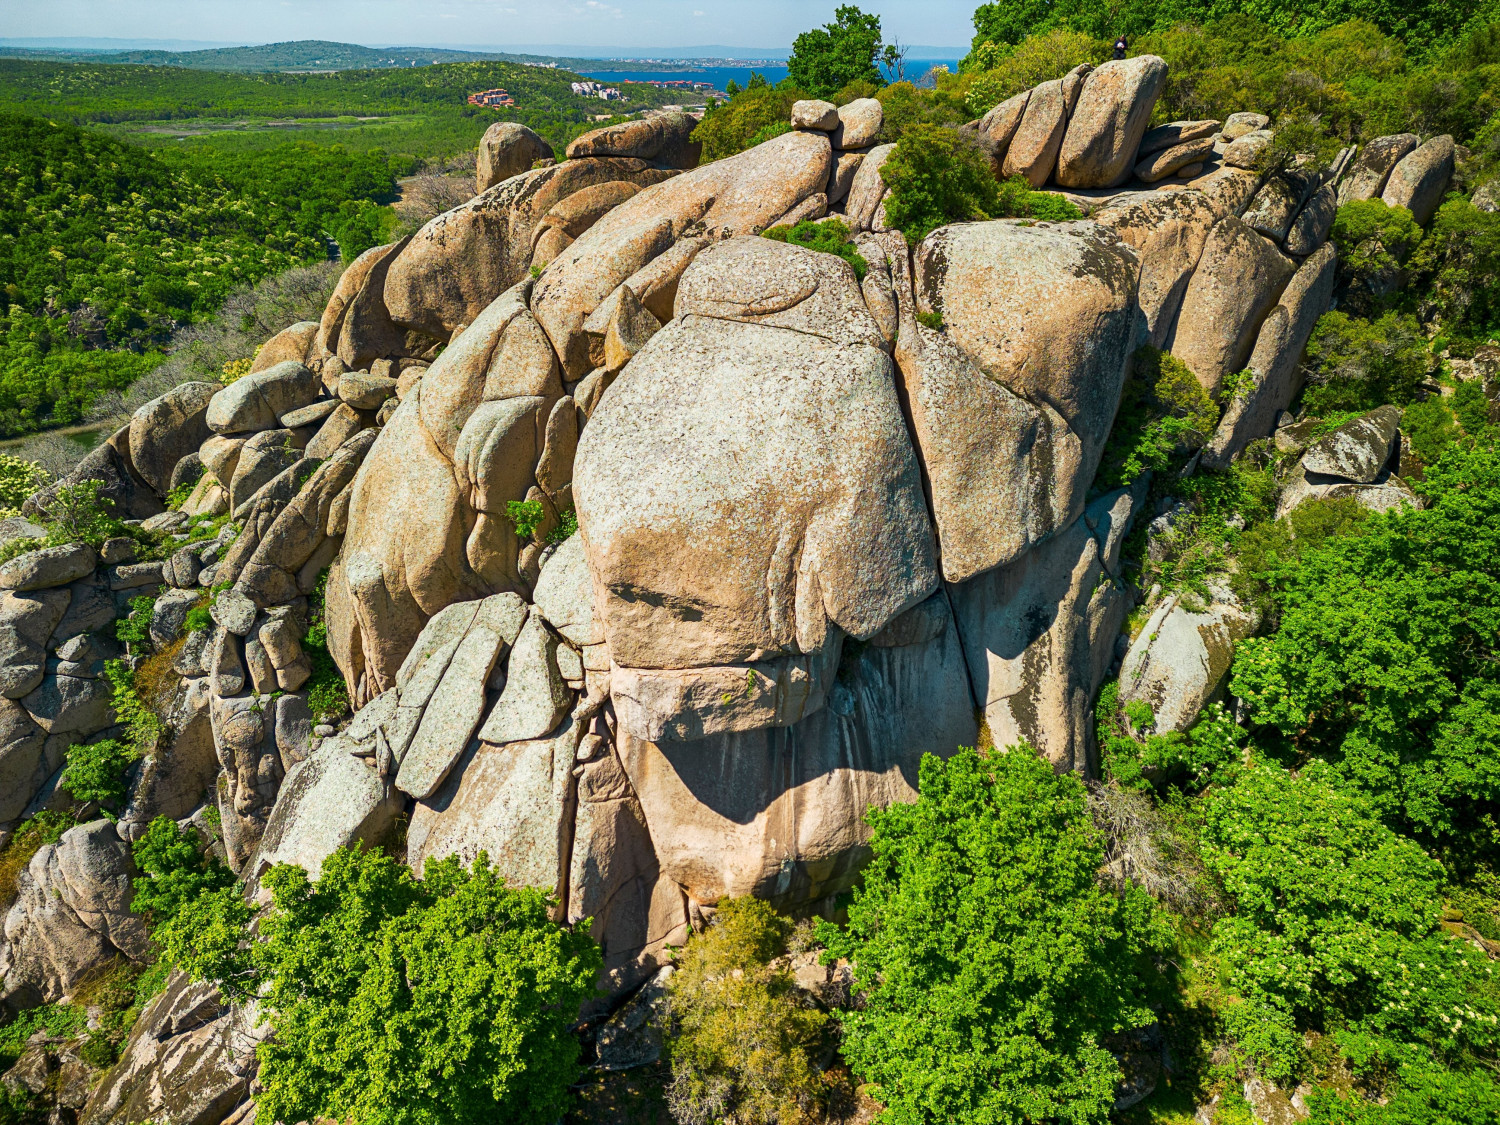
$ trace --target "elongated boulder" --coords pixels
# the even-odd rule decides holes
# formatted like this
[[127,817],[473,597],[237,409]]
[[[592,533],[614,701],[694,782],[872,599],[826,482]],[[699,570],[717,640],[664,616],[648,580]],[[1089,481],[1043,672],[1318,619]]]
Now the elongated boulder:
[[205,420],[208,404],[220,387],[206,382],[191,382],[182,384],[137,409],[130,422],[130,442],[131,460],[136,470],[159,495],[165,496],[169,490],[173,471],[180,460],[196,450],[211,435]]
[[1387,404],[1347,422],[1312,444],[1302,457],[1302,467],[1307,473],[1362,484],[1372,483],[1380,476],[1390,461],[1401,420],[1401,409]]
[[530,128],[516,122],[496,122],[486,130],[480,141],[477,160],[475,193],[480,194],[506,180],[529,170],[537,160],[551,158],[554,154],[550,145]]
[[1337,211],[1337,193],[1333,183],[1327,183],[1315,191],[1298,213],[1286,237],[1285,248],[1290,253],[1303,258],[1322,246],[1331,230]]
[[1109,187],[1124,182],[1129,174],[1167,74],[1167,63],[1155,55],[1143,55],[1128,59],[1107,61],[1088,74],[1058,151],[1056,177],[1060,186],[1083,188]]
[[1143,137],[1138,149],[1139,157],[1169,149],[1187,142],[1213,137],[1219,130],[1221,122],[1214,120],[1174,121],[1151,129]]
[[1405,133],[1373,139],[1363,147],[1339,186],[1337,202],[1341,206],[1347,202],[1377,198],[1384,189],[1391,170],[1406,156],[1418,147],[1420,139],[1416,134]]
[[633,157],[651,161],[662,166],[685,170],[697,167],[702,147],[701,143],[690,140],[698,121],[680,110],[654,113],[616,125],[606,126],[576,137],[567,147],[567,156],[570,161],[588,157]]
[[1014,136],[1022,121],[1032,91],[1028,89],[1000,103],[991,109],[980,119],[978,129],[994,144],[994,160],[1001,165],[994,170],[1000,172]]
[[721,239],[737,234],[757,234],[808,196],[824,191],[833,162],[827,133],[793,131],[737,155],[679,175],[669,181],[644,190],[609,213],[550,263],[535,286],[530,309],[550,338],[569,380],[581,378],[602,362],[602,337],[597,338],[598,356],[591,356],[590,336],[583,330],[586,319],[616,288],[687,233],[710,233]]
[[319,326],[305,361],[310,365],[318,365],[337,354],[342,327],[350,305],[361,290],[370,273],[396,244],[392,243],[374,247],[361,253],[343,272],[321,316]]
[[915,460],[897,401],[889,357],[872,346],[843,344],[789,329],[692,316],[663,328],[630,363],[596,410],[580,440],[573,485],[595,590],[595,608],[617,663],[638,668],[686,667],[733,663],[823,648],[832,625],[862,639],[935,588],[934,546]]
[[1019,124],[1011,138],[1002,166],[1002,175],[1007,178],[1017,175],[1023,176],[1036,188],[1043,186],[1052,176],[1067,125],[1067,114],[1061,79],[1043,83],[1032,90]]
[[940,314],[946,336],[990,378],[1031,402],[1051,405],[1077,436],[1082,450],[1075,479],[1059,480],[1058,489],[1082,497],[1112,424],[1136,330],[1139,265],[1136,252],[1109,229],[1093,222],[1024,225],[1012,220],[951,225],[933,232],[915,252],[915,290],[919,312]]
[[310,404],[321,394],[322,388],[318,378],[300,363],[288,361],[258,373],[244,376],[215,393],[207,406],[205,420],[207,427],[216,434],[237,434],[257,432],[278,426],[280,416]]
[[348,370],[368,369],[374,361],[404,354],[405,338],[403,327],[395,323],[384,295],[386,282],[391,269],[415,236],[409,236],[387,248],[373,263],[357,294],[349,302],[340,331],[337,355]]
[[1336,278],[1337,256],[1333,246],[1326,243],[1300,266],[1275,307],[1262,324],[1247,366],[1253,373],[1251,383],[1226,404],[1219,425],[1202,454],[1203,467],[1224,468],[1251,442],[1270,435],[1279,414],[1290,406],[1301,387],[1300,360],[1317,321],[1330,306]]
[[1453,175],[1455,163],[1455,145],[1451,135],[1441,135],[1431,139],[1401,159],[1391,172],[1380,198],[1390,207],[1406,207],[1419,225],[1428,225],[1441,202]]
[[446,340],[460,325],[472,323],[493,300],[525,277],[531,263],[536,227],[553,206],[577,192],[602,183],[622,181],[644,186],[672,177],[672,171],[652,168],[644,160],[628,157],[603,157],[568,161],[514,176],[427,223],[393,261],[383,283],[384,303],[397,323]]
[[1242,370],[1263,319],[1276,304],[1295,271],[1295,263],[1261,235],[1232,214],[1219,221],[1211,233],[1187,289],[1169,350],[1185,363],[1209,392],[1216,392],[1225,376]]

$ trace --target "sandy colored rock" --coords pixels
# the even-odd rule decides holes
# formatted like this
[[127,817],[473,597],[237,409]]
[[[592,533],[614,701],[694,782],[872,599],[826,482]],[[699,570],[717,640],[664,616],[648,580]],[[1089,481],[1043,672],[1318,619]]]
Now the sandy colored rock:
[[992,379],[1034,403],[1046,402],[1062,416],[1082,444],[1081,474],[1090,479],[1114,417],[1128,357],[1134,350],[1135,297],[1140,269],[1136,252],[1110,229],[1092,222],[1025,225],[1004,221],[952,225],[934,232],[918,246],[914,258],[918,311],[940,313],[947,337]]
[[1219,221],[1208,237],[1197,268],[1189,283],[1169,350],[1187,365],[1207,390],[1215,393],[1225,376],[1243,370],[1256,334],[1267,313],[1275,306],[1297,266],[1275,246],[1232,214]]
[[839,126],[840,122],[838,107],[827,101],[814,99],[794,101],[791,113],[791,123],[794,128],[830,132]]
[[776,903],[813,902],[851,887],[868,855],[868,825],[848,811],[916,799],[916,768],[924,751],[945,757],[975,736],[974,714],[957,637],[944,609],[944,629],[938,638],[911,647],[868,647],[849,657],[825,707],[795,726],[721,735],[693,742],[649,743],[621,732],[618,754],[643,810],[662,871],[701,903],[752,893]]
[[319,321],[301,321],[293,324],[279,332],[260,346],[252,362],[249,373],[253,374],[286,361],[305,363],[312,358],[310,353],[320,328]]
[[580,440],[573,487],[596,593],[595,606],[617,662],[634,667],[678,667],[739,662],[824,647],[832,625],[863,638],[932,590],[936,581],[933,539],[887,356],[875,347],[844,345],[786,329],[692,316],[665,327],[631,363],[592,416]]
[[356,410],[375,410],[396,393],[396,379],[370,373],[352,372],[342,377],[339,383],[339,398],[347,405]]
[[837,108],[838,124],[831,132],[831,139],[834,149],[844,151],[861,149],[873,145],[883,126],[883,107],[876,98],[859,98]]
[[877,145],[869,151],[857,171],[851,184],[845,209],[847,223],[851,231],[856,233],[869,230],[887,189],[880,172],[883,163],[895,149],[895,144]]
[[1240,217],[1244,223],[1277,243],[1283,242],[1291,228],[1296,215],[1317,185],[1316,177],[1293,169],[1270,174]]
[[303,458],[302,440],[296,431],[279,429],[266,429],[256,434],[246,442],[239,452],[229,490],[231,508],[238,516],[242,516],[241,509],[270,481]]
[[1362,147],[1339,186],[1337,201],[1339,206],[1352,201],[1366,200],[1378,197],[1384,189],[1392,169],[1406,156],[1418,147],[1421,139],[1412,132],[1376,138]]
[[824,189],[832,164],[831,148],[825,133],[791,132],[737,155],[681,175],[643,191],[608,214],[551,263],[536,284],[530,309],[551,340],[568,379],[579,379],[599,363],[591,362],[589,338],[582,327],[589,316],[619,285],[684,234],[712,231],[718,238],[757,233],[802,200]]
[[841,152],[837,158],[829,179],[825,194],[827,203],[831,206],[847,198],[858,170],[865,158],[866,153],[859,151],[854,152]]
[[369,249],[358,256],[343,272],[320,319],[320,325],[307,359],[309,363],[320,360],[326,362],[337,355],[342,327],[350,304],[360,291],[374,266],[385,258],[395,244],[387,244]]
[[173,471],[181,459],[196,451],[210,435],[205,419],[208,404],[220,387],[204,382],[188,382],[180,385],[137,409],[130,422],[130,441],[131,461],[136,470],[158,494],[165,496],[170,488]]
[[0,589],[22,592],[64,586],[91,573],[98,560],[93,549],[82,543],[73,543],[26,552],[0,565]]
[[1221,154],[1221,160],[1225,165],[1252,170],[1272,141],[1272,134],[1263,128],[1244,134],[1230,143]]
[[1426,226],[1431,220],[1448,189],[1455,168],[1455,146],[1452,136],[1442,135],[1429,140],[1401,159],[1391,171],[1380,197],[1389,207],[1406,207],[1419,225]]
[[1088,74],[1057,154],[1057,182],[1064,187],[1108,187],[1123,182],[1136,161],[1138,149],[1167,74],[1166,62],[1154,55],[1141,55],[1129,59],[1107,61]]
[[1252,385],[1226,405],[1218,427],[1202,454],[1202,465],[1207,468],[1225,468],[1250,442],[1271,434],[1279,414],[1290,407],[1301,387],[1301,358],[1314,326],[1331,304],[1336,276],[1337,256],[1332,244],[1324,244],[1299,267],[1277,304],[1261,325],[1247,366],[1254,373]]
[[1270,119],[1266,114],[1245,111],[1230,114],[1225,120],[1222,131],[1225,140],[1232,142],[1254,131],[1264,130],[1270,124]]
[[1207,138],[1211,139],[1218,135],[1221,122],[1214,120],[1174,121],[1154,128],[1145,132],[1138,149],[1138,158],[1172,148],[1188,142]]
[[553,157],[554,153],[550,145],[530,128],[515,122],[496,122],[488,127],[479,143],[476,170],[475,194],[480,194],[502,182],[531,169],[535,161]]
[[1286,237],[1285,247],[1288,252],[1299,257],[1306,257],[1325,243],[1331,230],[1337,211],[1337,191],[1332,183],[1327,183],[1314,192],[1298,213]]
[[866,306],[852,267],[836,256],[762,238],[741,237],[717,244],[699,254],[681,278],[676,305],[678,318],[695,315],[792,329],[844,344],[884,347],[885,341]]
[[670,168],[691,169],[697,167],[702,143],[691,141],[690,136],[698,122],[688,114],[678,111],[654,113],[582,134],[568,145],[567,156],[570,161],[587,157],[633,157],[651,161]]
[[1024,176],[1034,188],[1040,188],[1052,177],[1067,126],[1067,117],[1061,79],[1043,83],[1032,90],[1021,120],[1012,137],[1002,165],[1002,175],[1006,178],[1017,175]]
[[1210,137],[1185,142],[1150,154],[1135,165],[1134,175],[1143,182],[1154,183],[1194,165],[1200,165],[1204,158],[1211,154],[1214,142]]
[[1157,733],[1183,732],[1194,723],[1204,707],[1218,696],[1228,675],[1236,643],[1252,634],[1258,622],[1255,616],[1244,609],[1227,589],[1219,588],[1206,605],[1190,604],[1177,594],[1167,596],[1154,611],[1124,657],[1119,679],[1121,703],[1143,702],[1151,708]]
[[388,276],[393,265],[412,241],[412,235],[386,248],[373,263],[358,293],[350,300],[340,329],[337,356],[349,370],[368,369],[373,361],[402,353],[406,342],[403,327],[394,321],[384,295]]
[[471,324],[488,305],[526,276],[532,260],[534,230],[551,208],[577,191],[607,182],[626,181],[646,186],[670,177],[673,172],[649,167],[644,160],[616,157],[570,161],[516,175],[425,224],[392,264],[384,286],[385,303],[399,324],[445,340],[462,325]]
[[1022,121],[1032,91],[1028,89],[1000,103],[987,112],[979,121],[979,131],[989,137],[995,146],[994,157],[1002,166],[1012,140]]
[[244,376],[215,393],[208,405],[205,418],[208,428],[216,434],[236,434],[267,430],[277,426],[281,415],[311,404],[321,393],[321,383],[311,371],[299,363],[288,361],[252,375]]
[[636,293],[627,285],[622,285],[609,322],[604,343],[604,367],[610,371],[620,371],[661,327],[661,321],[642,305]]

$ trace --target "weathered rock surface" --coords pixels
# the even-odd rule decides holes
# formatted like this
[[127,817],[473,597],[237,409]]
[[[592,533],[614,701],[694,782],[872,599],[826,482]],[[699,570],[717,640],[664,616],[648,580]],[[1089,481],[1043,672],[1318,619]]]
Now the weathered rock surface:
[[1057,181],[1061,186],[1082,188],[1107,187],[1123,182],[1129,174],[1167,74],[1167,64],[1157,56],[1143,55],[1128,59],[1107,61],[1088,74],[1057,154]]
[[1146,183],[1155,183],[1192,165],[1199,164],[1212,153],[1214,145],[1212,138],[1205,137],[1197,140],[1187,141],[1150,154],[1137,163],[1134,170],[1135,177]]
[[1295,271],[1295,263],[1237,217],[1230,215],[1220,220],[1212,230],[1186,291],[1170,350],[1191,369],[1205,388],[1214,393],[1226,375],[1243,370],[1255,337],[1266,314],[1275,306]]
[[689,137],[698,123],[694,118],[680,110],[654,113],[619,124],[597,129],[579,136],[568,145],[567,154],[569,160],[591,157],[630,157],[653,161],[659,165],[680,169],[696,168],[701,152],[701,143],[692,141]]
[[530,128],[515,122],[497,122],[489,126],[480,140],[476,168],[475,195],[480,194],[504,181],[531,169],[536,161],[553,157],[554,153],[550,145]]
[[873,98],[860,98],[847,103],[837,109],[838,124],[831,132],[831,141],[835,149],[847,151],[861,149],[873,144],[880,132],[883,124],[883,109],[880,102]]
[[1336,276],[1337,260],[1334,248],[1326,243],[1300,266],[1282,294],[1279,304],[1267,315],[1260,328],[1247,366],[1254,373],[1250,385],[1226,404],[1219,425],[1202,454],[1202,465],[1212,468],[1226,467],[1250,442],[1271,435],[1277,416],[1291,405],[1301,387],[1301,357],[1315,325],[1331,303]]
[[875,214],[887,190],[880,173],[881,166],[895,148],[894,144],[876,146],[870,150],[856,172],[849,190],[845,211],[851,231],[858,232],[870,230]]
[[1243,608],[1227,589],[1219,588],[1206,605],[1192,605],[1179,594],[1169,595],[1156,607],[1125,656],[1119,678],[1121,703],[1143,702],[1151,708],[1157,733],[1183,731],[1192,725],[1204,707],[1218,695],[1229,672],[1235,644],[1253,633],[1258,620]]
[[1337,191],[1332,183],[1327,183],[1314,192],[1298,213],[1285,239],[1285,248],[1291,254],[1303,257],[1312,253],[1326,241],[1337,212]]
[[1453,137],[1442,134],[1429,140],[1401,159],[1391,171],[1380,198],[1390,207],[1407,207],[1418,224],[1425,226],[1430,222],[1445,194],[1454,171],[1455,147]]
[[1391,170],[1406,156],[1418,147],[1420,139],[1416,134],[1407,133],[1377,138],[1364,145],[1339,186],[1338,193],[1339,206],[1351,201],[1364,200],[1378,197],[1384,189]]
[[1219,131],[1221,123],[1215,120],[1196,120],[1171,122],[1148,130],[1142,138],[1137,152],[1140,157],[1166,150],[1193,141],[1214,137]]
[[830,132],[839,126],[839,116],[838,107],[831,102],[818,99],[807,99],[794,102],[792,107],[791,122],[794,128]]
[[258,373],[244,376],[215,393],[208,405],[205,418],[207,428],[217,434],[253,433],[278,427],[280,416],[312,403],[322,392],[321,383],[311,371],[298,362],[288,361]]
[[1036,189],[1041,187],[1053,176],[1067,126],[1066,106],[1061,79],[1041,84],[1031,91],[1019,124],[1011,138],[1002,166],[1002,175],[1007,178],[1017,175],[1024,176]]
[[97,560],[95,552],[87,544],[75,543],[42,548],[19,555],[0,566],[0,588],[20,592],[39,590],[62,586],[92,573]]
[[173,470],[183,458],[195,452],[210,435],[205,418],[209,403],[219,389],[215,384],[189,381],[138,408],[130,422],[130,444],[131,460],[136,470],[157,493],[164,495],[170,490]]
[[1391,473],[1384,473],[1368,484],[1351,482],[1340,478],[1309,474],[1299,462],[1283,485],[1277,506],[1276,518],[1283,518],[1306,501],[1324,499],[1352,499],[1362,507],[1372,512],[1386,512],[1402,507],[1418,507],[1418,498],[1404,480]]
[[1399,431],[1401,409],[1388,404],[1348,422],[1310,445],[1302,457],[1302,467],[1308,473],[1363,484],[1373,483],[1390,462],[1394,442]]

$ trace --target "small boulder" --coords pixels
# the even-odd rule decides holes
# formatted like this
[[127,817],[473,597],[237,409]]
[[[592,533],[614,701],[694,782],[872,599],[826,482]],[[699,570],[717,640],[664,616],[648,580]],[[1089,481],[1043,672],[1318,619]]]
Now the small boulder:
[[553,158],[554,152],[548,143],[530,128],[516,122],[496,122],[487,129],[479,143],[476,171],[475,195],[481,193],[501,182],[531,169],[537,160]]
[[81,542],[30,551],[0,565],[0,589],[19,591],[31,591],[63,586],[89,575],[96,565],[96,555],[92,548]]
[[1249,169],[1253,169],[1261,156],[1271,143],[1272,135],[1269,131],[1262,129],[1246,133],[1229,144],[1222,154],[1222,161],[1226,166]]
[[319,330],[319,323],[314,321],[303,321],[292,325],[273,336],[259,348],[253,360],[248,373],[253,374],[266,370],[282,362],[294,361],[300,364],[311,360],[309,353]]
[[1134,171],[1135,177],[1147,183],[1154,183],[1202,161],[1211,154],[1214,142],[1210,137],[1189,141],[1155,152],[1136,164]]
[[827,101],[814,99],[794,101],[791,113],[791,123],[794,128],[827,132],[831,132],[840,126],[841,121],[838,107]]
[[1222,135],[1226,141],[1235,141],[1252,132],[1265,129],[1270,124],[1270,118],[1264,114],[1252,112],[1238,112],[1229,115],[1223,124]]
[[350,372],[342,377],[338,386],[338,396],[344,403],[357,410],[375,410],[396,393],[397,380],[392,377],[363,372]]
[[1307,473],[1363,484],[1373,483],[1388,465],[1401,421],[1401,409],[1392,405],[1386,405],[1343,424],[1335,430],[1314,442],[1303,455],[1302,466]]
[[206,420],[208,428],[218,434],[240,433],[265,430],[277,426],[280,416],[310,404],[322,393],[321,380],[299,362],[288,361],[253,375],[246,375],[214,394],[207,407]]
[[1211,139],[1217,135],[1220,125],[1217,120],[1196,120],[1171,122],[1149,130],[1143,137],[1138,150],[1138,158],[1175,147],[1188,142],[1206,138]]
[[837,110],[838,124],[832,131],[832,144],[835,149],[844,151],[861,149],[873,144],[880,132],[883,124],[883,110],[880,102],[873,98],[861,98],[848,103]]

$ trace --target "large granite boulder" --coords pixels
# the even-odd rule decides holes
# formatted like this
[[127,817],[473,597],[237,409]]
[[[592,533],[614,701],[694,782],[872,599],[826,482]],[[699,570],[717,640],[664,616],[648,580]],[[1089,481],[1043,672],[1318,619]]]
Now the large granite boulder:
[[495,122],[486,130],[479,143],[476,170],[475,195],[481,194],[503,181],[527,171],[539,160],[553,158],[553,150],[547,142],[527,126],[514,122]]
[[827,133],[793,131],[737,155],[679,175],[669,181],[644,190],[609,213],[550,262],[535,286],[530,310],[550,338],[569,380],[579,379],[602,363],[603,331],[589,334],[584,323],[620,287],[685,235],[707,234],[720,239],[739,234],[757,234],[811,195],[823,192],[834,161]]
[[1401,409],[1393,405],[1385,405],[1345,423],[1312,444],[1302,456],[1302,467],[1307,473],[1362,484],[1373,483],[1383,472],[1390,462],[1401,419]]
[[292,361],[303,363],[311,361],[314,344],[320,329],[320,321],[304,321],[295,323],[277,333],[258,348],[250,367],[249,373],[254,374],[284,362]]
[[1121,703],[1143,702],[1152,709],[1155,730],[1160,733],[1186,731],[1196,720],[1200,713],[1221,691],[1230,669],[1235,643],[1251,635],[1258,624],[1256,616],[1243,608],[1226,588],[1214,589],[1206,605],[1194,604],[1179,594],[1168,595],[1154,610],[1124,657],[1119,679]]
[[1128,59],[1107,61],[1087,75],[1058,152],[1056,176],[1060,186],[1083,188],[1111,187],[1127,180],[1168,71],[1165,61],[1155,55],[1143,55]]
[[1381,197],[1388,206],[1408,208],[1417,223],[1424,226],[1430,222],[1448,189],[1455,168],[1455,145],[1452,136],[1446,134],[1432,138],[1401,159],[1391,171]]
[[287,361],[257,373],[244,376],[216,392],[207,405],[205,417],[206,427],[215,434],[236,434],[257,432],[277,427],[281,416],[310,404],[322,394],[322,386],[317,376],[299,362]]
[[1067,112],[1061,79],[1040,84],[1031,91],[1018,125],[1011,136],[1001,168],[1003,177],[1023,176],[1036,188],[1040,188],[1052,177],[1067,125]]
[[220,387],[207,382],[190,382],[182,384],[137,409],[130,422],[130,442],[131,460],[136,470],[159,495],[165,497],[170,488],[173,471],[181,459],[195,452],[210,435],[206,420],[207,407]]
[[656,113],[582,134],[568,145],[567,156],[569,161],[591,157],[629,157],[652,161],[659,166],[685,170],[697,167],[702,147],[701,142],[691,141],[691,135],[697,125],[696,119],[681,110]]
[[1420,144],[1420,139],[1416,134],[1404,133],[1374,139],[1363,147],[1339,184],[1337,201],[1340,206],[1348,202],[1377,198],[1384,189],[1391,170]]
[[1296,264],[1273,244],[1234,215],[1228,215],[1213,228],[1188,286],[1170,345],[1172,353],[1187,364],[1208,391],[1216,392],[1225,377],[1243,370],[1261,323],[1277,302],[1296,269]]
[[537,227],[552,208],[581,190],[610,182],[627,182],[643,187],[671,177],[674,172],[651,167],[645,160],[632,157],[598,157],[570,161],[515,175],[427,223],[392,262],[383,284],[384,305],[398,324],[446,340],[461,326],[472,323],[496,298],[525,277],[532,261]]

